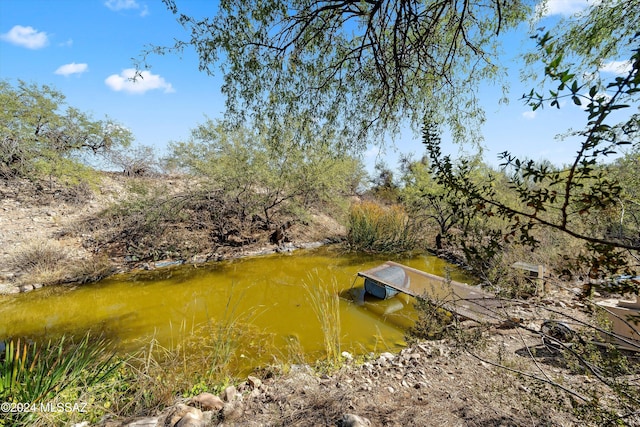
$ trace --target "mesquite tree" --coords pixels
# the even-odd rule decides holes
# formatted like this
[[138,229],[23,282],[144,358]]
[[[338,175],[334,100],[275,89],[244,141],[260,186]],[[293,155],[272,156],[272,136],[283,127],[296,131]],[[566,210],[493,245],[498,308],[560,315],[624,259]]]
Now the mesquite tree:
[[[631,38],[637,44],[630,57],[628,71],[606,83],[586,79],[571,69],[562,67],[562,56],[548,44],[554,38],[546,33],[538,36],[538,43],[548,59],[544,75],[557,85],[546,96],[533,90],[523,97],[534,110],[548,104],[559,109],[564,98],[582,107],[587,118],[585,128],[573,134],[581,139],[574,160],[565,168],[553,168],[547,162],[523,161],[507,151],[501,153],[502,165],[509,174],[509,187],[518,197],[517,202],[509,203],[496,191],[495,176],[490,175],[486,181],[480,183],[470,178],[470,166],[466,160],[454,161],[448,156],[443,156],[436,139],[425,137],[424,142],[441,184],[466,196],[465,203],[474,207],[477,215],[501,217],[509,224],[506,229],[496,231],[492,238],[496,250],[501,249],[501,243],[515,240],[534,249],[537,245],[536,230],[544,228],[560,231],[584,242],[585,250],[578,254],[566,254],[578,265],[587,266],[590,279],[603,279],[615,274],[637,274],[640,246],[640,229],[637,222],[630,222],[619,228],[617,233],[611,233],[596,219],[608,216],[613,211],[621,209],[620,201],[624,198],[623,187],[618,179],[603,162],[626,146],[638,146],[640,142],[640,117],[637,112],[619,115],[637,104],[640,93],[640,33]],[[616,282],[617,290],[638,292],[631,282]]]
[[404,121],[419,126],[426,106],[438,103],[448,111],[448,122],[455,136],[468,135],[482,119],[483,115],[477,104],[475,89],[483,78],[494,78],[500,72],[496,54],[496,35],[522,21],[531,2],[526,0],[432,0],[428,1],[294,0],[267,0],[256,3],[237,0],[221,1],[215,16],[201,17],[180,14],[180,0],[163,0],[190,34],[190,39],[177,41],[174,46],[150,48],[149,52],[166,53],[192,46],[200,56],[200,69],[213,74],[220,65],[224,78],[223,93],[227,96],[227,117],[239,123],[246,119],[266,123],[274,133],[295,129],[298,140],[311,142],[324,126],[338,131],[343,143],[355,147],[363,147],[370,141],[381,141],[383,135],[395,135]]

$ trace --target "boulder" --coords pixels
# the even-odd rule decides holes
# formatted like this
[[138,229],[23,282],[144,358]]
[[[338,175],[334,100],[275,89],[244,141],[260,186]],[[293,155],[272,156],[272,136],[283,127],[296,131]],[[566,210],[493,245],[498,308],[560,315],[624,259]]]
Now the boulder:
[[262,383],[262,382],[259,378],[252,376],[248,376],[247,381],[252,390],[258,389],[261,387]]
[[202,412],[196,409],[199,412],[187,412],[178,422],[174,427],[205,427],[206,424]]
[[211,393],[205,392],[191,399],[190,404],[205,411],[218,411],[222,409],[224,405],[223,400],[219,397]]
[[[178,426],[179,422],[189,414],[192,414],[185,420],[185,424],[184,424],[179,427],[194,427],[199,424],[194,424],[195,420],[203,420],[202,425],[204,425],[202,410],[182,404],[178,404],[168,410],[164,422],[164,427],[174,427]],[[187,424],[187,421],[191,421],[191,424]]]
[[369,419],[353,414],[347,414],[342,414],[342,417],[338,423],[339,427],[368,427],[372,425]]
[[225,422],[229,422],[235,420],[239,418],[243,415],[244,411],[243,407],[242,402],[237,401],[235,402],[229,402],[225,404],[221,412],[222,418]]
[[234,386],[227,386],[223,392],[223,393],[222,397],[225,402],[233,402],[236,398],[238,393],[236,387]]

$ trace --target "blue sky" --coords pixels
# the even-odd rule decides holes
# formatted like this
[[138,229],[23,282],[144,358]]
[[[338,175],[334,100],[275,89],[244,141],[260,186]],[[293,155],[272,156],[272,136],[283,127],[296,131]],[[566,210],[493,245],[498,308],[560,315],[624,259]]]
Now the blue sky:
[[[212,77],[198,71],[198,59],[193,51],[185,51],[184,55],[152,56],[152,68],[146,71],[143,79],[134,84],[127,80],[132,72],[134,61],[147,45],[171,45],[174,39],[185,39],[186,33],[160,0],[0,0],[0,79],[17,80],[52,85],[65,95],[68,104],[92,114],[95,119],[109,117],[132,130],[138,144],[157,147],[159,154],[163,152],[168,142],[187,138],[191,129],[207,117],[218,118],[224,114],[224,99],[220,92],[221,76]],[[520,100],[521,95],[531,89],[531,83],[523,84],[518,80],[519,72],[518,54],[532,45],[528,41],[527,27],[523,26],[521,31],[503,35],[505,46],[504,63],[510,66],[510,102],[506,105],[497,104],[502,94],[499,85],[483,84],[480,92],[487,115],[487,121],[482,130],[487,162],[496,164],[496,154],[505,150],[537,160],[546,158],[557,164],[568,162],[577,147],[573,143],[557,141],[554,136],[572,127],[581,128],[584,122],[584,114],[579,108],[568,105],[559,110],[548,108],[533,113]],[[423,149],[418,137],[408,130],[395,140],[396,149],[390,148],[380,155],[374,147],[367,154],[367,162],[371,166],[376,158],[383,159],[393,167],[400,152],[422,155]],[[198,16],[214,15],[216,2],[205,0],[176,0],[181,12]],[[549,0],[550,14],[555,16],[577,12],[585,5],[584,0]]]

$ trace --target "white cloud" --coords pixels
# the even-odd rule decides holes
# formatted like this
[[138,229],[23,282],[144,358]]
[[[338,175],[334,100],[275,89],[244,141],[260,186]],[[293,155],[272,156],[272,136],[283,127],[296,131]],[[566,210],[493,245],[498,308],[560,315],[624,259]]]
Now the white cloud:
[[74,74],[82,74],[88,70],[88,65],[85,63],[78,64],[74,62],[72,63],[63,65],[58,68],[54,73],[60,75],[68,76]]
[[134,0],[107,0],[104,4],[110,9],[114,11],[124,10],[129,9],[137,9],[141,6]]
[[531,120],[535,119],[536,115],[537,115],[537,111],[530,110],[522,113],[522,116],[526,119]]
[[541,3],[537,6],[538,11],[542,16],[557,15],[570,16],[587,8],[588,4],[588,0],[546,0],[545,2]]
[[616,74],[624,74],[630,72],[632,68],[632,64],[630,60],[624,61],[613,61],[606,63],[601,66],[599,70],[602,72],[606,72]]
[[39,32],[34,28],[29,26],[25,27],[20,25],[15,25],[10,31],[4,34],[0,35],[1,39],[13,44],[31,49],[38,49],[47,46],[49,42],[47,34],[44,32]]
[[376,146],[372,146],[367,149],[367,150],[364,155],[367,159],[377,158],[381,153],[381,149]]
[[141,5],[135,0],[108,0],[104,3],[107,8],[113,11],[130,10],[140,10],[140,16],[143,17],[147,16],[149,14],[149,10],[147,4]]
[[171,93],[175,91],[170,83],[166,82],[164,78],[158,75],[153,74],[148,71],[142,71],[137,77],[135,69],[130,68],[122,71],[119,75],[115,74],[111,75],[105,79],[105,84],[115,91],[122,91],[135,94],[142,94],[150,90],[163,89],[165,93]]
[[67,41],[60,43],[59,42],[59,46],[64,47],[71,47],[73,44],[73,39],[68,39]]

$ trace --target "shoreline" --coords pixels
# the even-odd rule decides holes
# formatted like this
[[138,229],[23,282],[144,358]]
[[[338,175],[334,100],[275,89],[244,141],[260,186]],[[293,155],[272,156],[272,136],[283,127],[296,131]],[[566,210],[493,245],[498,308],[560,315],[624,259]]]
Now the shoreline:
[[[206,254],[196,255],[189,259],[167,259],[155,261],[129,263],[125,262],[114,263],[114,271],[110,274],[98,280],[102,280],[117,274],[123,274],[134,273],[138,271],[149,271],[181,265],[188,264],[198,265],[208,263],[219,262],[229,260],[247,258],[280,253],[291,253],[298,250],[315,249],[327,245],[339,243],[343,240],[335,237],[318,241],[297,243],[289,242],[276,246],[272,248],[264,247],[246,250],[241,248],[237,251],[233,251],[230,255],[224,256],[209,256]],[[0,295],[12,295],[29,292],[47,286],[54,286],[95,283],[91,281],[84,282],[81,277],[77,280],[67,281],[48,285],[44,285],[40,283],[26,284],[13,284],[9,282],[0,282]]]

